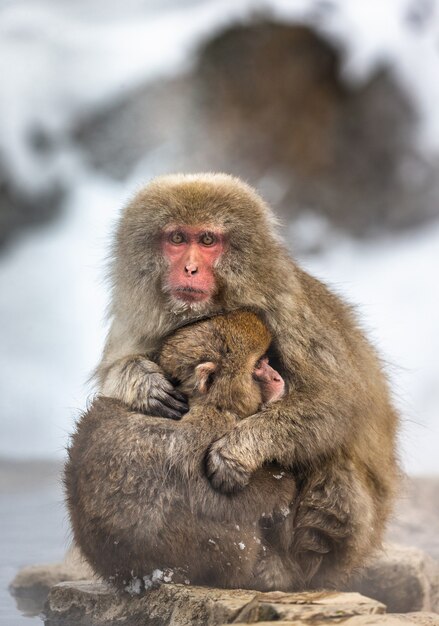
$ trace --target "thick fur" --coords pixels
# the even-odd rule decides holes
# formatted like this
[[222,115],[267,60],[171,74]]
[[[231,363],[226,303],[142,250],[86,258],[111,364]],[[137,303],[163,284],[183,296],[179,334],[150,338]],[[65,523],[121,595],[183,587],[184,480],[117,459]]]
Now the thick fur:
[[[292,530],[295,553],[301,556],[307,586],[338,585],[379,546],[394,496],[399,472],[395,449],[398,419],[390,400],[385,376],[375,352],[360,330],[351,309],[321,283],[307,274],[290,258],[275,231],[275,221],[270,210],[253,189],[237,179],[223,174],[171,175],[158,178],[141,190],[124,211],[116,236],[112,269],[112,325],[97,376],[103,392],[142,410],[149,408],[144,394],[148,371],[162,338],[178,326],[203,315],[247,307],[262,315],[274,336],[273,349],[289,390],[284,399],[240,422],[211,447],[207,470],[215,489],[231,493],[244,487],[255,471],[273,460],[294,471],[300,485],[296,523]],[[226,250],[215,269],[218,291],[211,302],[192,308],[172,301],[163,286],[167,270],[159,248],[160,232],[169,224],[212,225],[225,230]]]
[[[296,484],[291,475],[274,466],[256,471],[246,488],[231,497],[214,490],[207,479],[204,466],[206,453],[211,443],[235,427],[239,420],[256,411],[261,406],[261,391],[252,376],[254,365],[269,347],[270,335],[259,319],[252,313],[242,312],[214,318],[180,330],[165,343],[159,362],[166,373],[179,380],[191,399],[191,410],[178,422],[136,413],[118,401],[103,397],[97,399],[80,421],[72,440],[65,472],[66,493],[75,540],[97,573],[123,587],[135,577],[149,584],[153,571],[160,570],[168,580],[229,587],[242,587],[263,589],[288,588],[301,584],[300,571],[289,564],[288,547],[290,536],[283,528],[292,512],[290,505],[295,502]],[[197,388],[196,366],[208,360],[218,368],[208,390],[202,393]]]

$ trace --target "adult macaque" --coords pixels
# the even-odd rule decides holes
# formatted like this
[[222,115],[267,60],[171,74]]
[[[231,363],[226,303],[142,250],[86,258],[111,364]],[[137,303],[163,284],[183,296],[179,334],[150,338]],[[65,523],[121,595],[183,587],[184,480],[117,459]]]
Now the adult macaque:
[[285,532],[296,493],[295,480],[286,472],[274,467],[257,470],[244,490],[231,496],[214,491],[205,473],[205,456],[211,442],[225,434],[241,420],[281,397],[285,383],[264,357],[271,340],[270,333],[254,313],[236,312],[206,320],[179,330],[165,342],[159,360],[163,372],[180,382],[180,388],[190,399],[190,411],[178,422],[132,412],[127,406],[108,398],[99,398],[81,419],[72,440],[65,472],[66,493],[75,540],[96,572],[119,586],[135,589],[142,583],[147,587],[156,580],[263,589],[288,589],[302,584],[300,570],[289,562],[290,532]]
[[252,475],[266,463],[274,461],[293,471],[301,488],[292,539],[308,586],[329,585],[362,563],[379,543],[388,517],[398,475],[395,441],[398,419],[390,401],[386,380],[377,356],[357,326],[352,310],[318,281],[295,265],[275,232],[274,216],[259,196],[247,185],[225,174],[172,175],[156,179],[137,194],[124,212],[116,236],[112,269],[113,292],[111,329],[97,374],[102,394],[121,400],[139,411],[178,419],[187,409],[184,398],[174,389],[153,358],[163,337],[182,325],[200,317],[247,307],[261,314],[273,334],[273,363],[284,379],[288,391],[282,399],[242,421],[211,445],[206,467],[212,484],[219,492],[235,493],[247,485]]

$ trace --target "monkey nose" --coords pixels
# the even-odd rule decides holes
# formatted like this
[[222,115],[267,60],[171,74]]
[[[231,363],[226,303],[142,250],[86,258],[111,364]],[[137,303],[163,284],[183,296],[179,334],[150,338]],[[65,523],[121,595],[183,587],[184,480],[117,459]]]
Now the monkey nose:
[[197,273],[198,269],[198,267],[196,264],[192,263],[189,263],[185,265],[185,273],[189,275],[193,275]]

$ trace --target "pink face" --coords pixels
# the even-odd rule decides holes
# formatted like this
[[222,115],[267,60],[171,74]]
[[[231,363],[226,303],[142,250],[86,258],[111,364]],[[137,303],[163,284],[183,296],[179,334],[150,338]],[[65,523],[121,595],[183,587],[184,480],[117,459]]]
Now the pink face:
[[257,364],[253,373],[253,377],[260,385],[263,402],[266,403],[273,402],[279,399],[283,396],[285,388],[285,384],[279,373],[270,366],[268,358],[264,357]]
[[220,258],[224,248],[224,235],[218,229],[203,227],[173,226],[168,228],[163,234],[162,241],[162,252],[168,263],[169,269],[167,283],[170,293],[177,299],[186,303],[193,303],[206,302],[214,295],[217,290],[214,273],[214,268]]

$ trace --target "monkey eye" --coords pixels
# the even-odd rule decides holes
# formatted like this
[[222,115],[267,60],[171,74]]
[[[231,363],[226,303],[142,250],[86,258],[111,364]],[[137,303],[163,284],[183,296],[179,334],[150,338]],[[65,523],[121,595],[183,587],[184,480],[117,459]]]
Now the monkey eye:
[[182,232],[178,231],[173,231],[175,232],[170,233],[168,237],[168,241],[173,244],[177,245],[182,244],[185,240],[184,234]]
[[264,362],[268,362],[268,359],[267,354],[263,354],[263,355],[259,357],[255,364],[254,369],[258,369],[262,367],[264,363]]
[[216,238],[214,234],[209,232],[208,232],[201,234],[199,241],[202,245],[206,246],[210,246],[216,243]]

